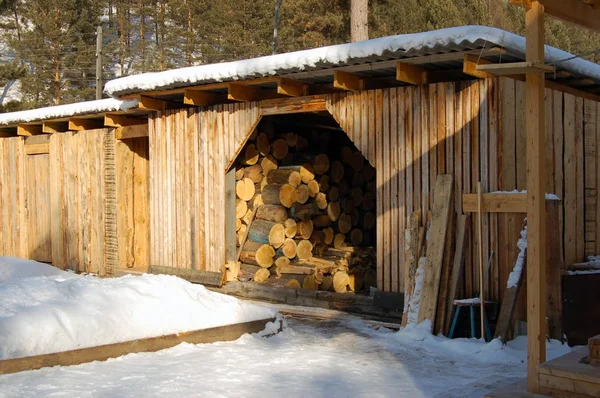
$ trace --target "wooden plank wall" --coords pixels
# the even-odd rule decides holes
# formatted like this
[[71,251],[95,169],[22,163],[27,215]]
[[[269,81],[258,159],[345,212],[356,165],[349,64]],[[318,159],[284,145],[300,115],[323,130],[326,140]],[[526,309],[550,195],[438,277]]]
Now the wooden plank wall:
[[27,199],[24,142],[22,137],[0,138],[0,255],[27,258],[29,250],[27,227],[27,212],[26,205]]
[[105,268],[105,212],[104,201],[105,195],[104,170],[106,166],[103,154],[105,133],[104,129],[53,134],[50,141],[51,210],[52,216],[52,249],[53,265],[63,269],[67,268],[79,272],[88,272],[103,275],[111,272]]
[[[328,95],[328,109],[355,144],[377,170],[378,194],[377,250],[378,258],[378,285],[386,291],[403,291],[404,231],[411,213],[419,208],[425,215],[431,209],[432,191],[437,173],[454,174],[456,194],[475,192],[477,181],[481,181],[483,191],[526,189],[524,83],[503,78],[385,89],[362,92]],[[566,264],[583,260],[584,255],[599,253],[597,219],[599,212],[597,189],[600,163],[596,155],[600,135],[598,103],[546,89],[547,133],[548,192],[555,193],[562,199],[559,224],[562,231]],[[490,269],[485,271],[487,296],[493,299],[501,299],[517,254],[516,245],[525,214],[486,214],[483,221],[483,237],[484,258],[488,259],[493,251]],[[479,268],[473,265],[477,255],[477,234],[471,233],[466,258],[466,266],[460,294],[470,297],[478,292]],[[455,200],[456,213],[462,213],[461,200]],[[478,231],[473,224],[471,231]]]
[[117,227],[116,235],[118,239],[117,247],[118,255],[118,269],[133,268],[146,270],[150,264],[149,252],[150,245],[149,176],[149,141],[147,137],[141,137],[121,141],[117,140],[115,146],[116,182],[116,215]]
[[260,119],[258,103],[240,103],[201,108],[194,108],[156,113],[150,118],[149,138],[150,176],[150,263],[156,265],[212,271],[220,271],[225,263],[225,172]]

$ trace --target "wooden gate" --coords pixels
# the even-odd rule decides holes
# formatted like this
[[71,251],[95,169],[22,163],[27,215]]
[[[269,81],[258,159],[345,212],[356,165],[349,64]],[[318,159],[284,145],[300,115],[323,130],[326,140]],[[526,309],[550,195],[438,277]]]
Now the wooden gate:
[[38,261],[52,263],[51,222],[50,200],[49,149],[48,136],[34,136],[26,139],[25,143],[26,163],[27,197],[27,222],[28,246],[29,258]]

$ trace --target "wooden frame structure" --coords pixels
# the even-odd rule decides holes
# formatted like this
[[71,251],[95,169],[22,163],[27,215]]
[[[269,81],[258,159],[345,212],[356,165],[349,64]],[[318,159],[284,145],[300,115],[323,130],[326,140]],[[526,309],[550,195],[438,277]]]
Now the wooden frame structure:
[[[528,165],[527,182],[528,191],[527,200],[527,213],[530,239],[528,243],[527,274],[528,290],[527,294],[528,320],[528,368],[527,387],[530,392],[539,392],[537,368],[546,358],[545,307],[539,303],[545,303],[546,276],[545,217],[544,204],[546,173],[544,157],[545,145],[545,135],[544,77],[542,69],[531,69],[526,73],[527,119],[527,161]],[[544,13],[548,14],[600,33],[600,2],[593,0],[511,0],[511,3],[519,3],[525,8],[526,26],[526,62],[535,65],[543,64],[545,39],[544,32]]]

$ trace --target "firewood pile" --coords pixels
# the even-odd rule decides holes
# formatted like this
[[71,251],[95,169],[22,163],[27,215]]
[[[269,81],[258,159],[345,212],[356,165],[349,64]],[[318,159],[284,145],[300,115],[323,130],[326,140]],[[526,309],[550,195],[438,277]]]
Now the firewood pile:
[[375,236],[375,170],[341,131],[277,131],[273,124],[262,123],[243,148],[234,166],[236,171],[236,228],[240,267],[236,279],[291,287],[346,292],[359,291],[376,285]]

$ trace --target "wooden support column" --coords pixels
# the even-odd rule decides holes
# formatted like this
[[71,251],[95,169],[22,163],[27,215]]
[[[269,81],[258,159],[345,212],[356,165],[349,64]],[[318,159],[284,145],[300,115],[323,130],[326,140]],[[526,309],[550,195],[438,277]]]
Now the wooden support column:
[[236,237],[236,196],[235,187],[236,183],[235,174],[235,167],[232,167],[230,171],[226,173],[225,178],[225,229],[226,261],[230,261],[237,262]]
[[[527,381],[528,392],[539,393],[537,367],[546,360],[546,294],[545,195],[546,178],[545,161],[545,133],[544,72],[526,74],[526,97],[527,167],[527,210],[528,232],[527,275],[527,336],[528,348]],[[544,63],[544,7],[539,1],[533,0],[526,12],[526,62]]]

